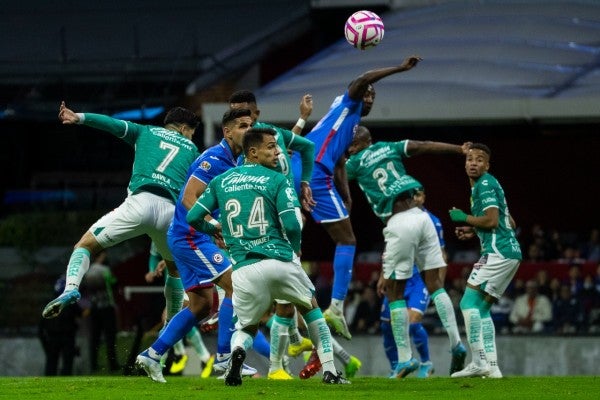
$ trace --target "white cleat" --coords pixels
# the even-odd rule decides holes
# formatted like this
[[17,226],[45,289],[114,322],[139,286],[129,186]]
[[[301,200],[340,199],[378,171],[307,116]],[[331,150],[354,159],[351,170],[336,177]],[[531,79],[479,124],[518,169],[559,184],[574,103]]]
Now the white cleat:
[[147,351],[145,351],[136,357],[136,365],[144,370],[151,379],[156,382],[163,383],[167,383],[162,373],[162,367],[159,361],[153,359],[147,355]]
[[490,373],[490,369],[488,365],[483,366],[479,366],[473,363],[469,363],[464,369],[451,374],[451,378],[475,377],[487,377]]
[[490,371],[489,375],[486,376],[489,378],[497,378],[495,379],[503,378],[503,375],[498,366],[492,366],[491,368],[490,366]]

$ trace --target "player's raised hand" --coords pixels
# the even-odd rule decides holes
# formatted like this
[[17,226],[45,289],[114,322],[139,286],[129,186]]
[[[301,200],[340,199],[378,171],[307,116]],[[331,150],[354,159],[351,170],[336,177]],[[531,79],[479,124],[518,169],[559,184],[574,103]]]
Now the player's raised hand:
[[402,70],[405,71],[409,70],[416,66],[422,59],[421,57],[416,55],[413,55],[406,58],[401,65]]
[[62,101],[59,110],[58,118],[62,121],[63,124],[74,124],[78,123],[80,119],[76,113],[70,109],[66,107],[66,105],[64,101]]
[[461,145],[463,155],[467,155],[469,150],[471,147],[473,143],[471,142],[466,142]]
[[302,119],[306,120],[311,115],[313,108],[313,104],[312,95],[308,94],[305,94],[302,98],[300,104],[300,115]]

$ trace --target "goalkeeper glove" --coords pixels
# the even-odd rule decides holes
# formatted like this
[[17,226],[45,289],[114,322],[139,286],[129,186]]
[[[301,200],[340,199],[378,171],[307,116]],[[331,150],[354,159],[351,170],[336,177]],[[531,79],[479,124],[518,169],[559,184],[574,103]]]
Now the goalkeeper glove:
[[449,210],[450,217],[452,221],[457,222],[466,222],[467,218],[467,214],[461,210],[456,208],[452,208],[454,209]]

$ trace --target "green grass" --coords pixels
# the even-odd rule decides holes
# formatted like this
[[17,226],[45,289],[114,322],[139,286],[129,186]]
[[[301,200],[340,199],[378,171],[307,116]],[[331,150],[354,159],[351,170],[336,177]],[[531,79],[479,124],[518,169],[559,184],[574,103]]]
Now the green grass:
[[600,391],[600,377],[587,376],[567,377],[510,377],[502,379],[483,379],[475,378],[457,379],[443,378],[391,380],[384,378],[354,378],[351,385],[325,385],[316,377],[306,381],[296,379],[292,381],[270,381],[264,378],[245,379],[241,387],[227,387],[222,380],[167,376],[168,384],[154,383],[146,377],[113,377],[0,377],[0,399],[13,399],[50,400],[54,399],[103,400],[185,399],[254,400],[263,399],[338,400],[372,399],[376,400],[425,399],[450,400],[455,399],[502,399],[597,399]]

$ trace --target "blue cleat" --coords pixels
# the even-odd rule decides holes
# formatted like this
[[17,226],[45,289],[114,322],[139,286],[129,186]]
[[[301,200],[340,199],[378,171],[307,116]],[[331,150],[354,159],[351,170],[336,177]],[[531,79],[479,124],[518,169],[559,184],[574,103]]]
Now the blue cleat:
[[428,362],[421,363],[419,367],[419,369],[417,373],[417,378],[427,378],[433,374],[434,373],[434,369],[433,365],[431,361],[426,361]]
[[450,368],[450,375],[456,372],[463,370],[467,352],[463,344],[460,342],[451,350],[452,356]]
[[75,303],[79,300],[81,296],[78,290],[74,289],[63,292],[59,297],[58,297],[47,304],[42,313],[42,316],[47,319],[54,318],[59,315],[64,308],[69,305]]
[[405,377],[412,372],[413,372],[419,368],[419,362],[415,358],[411,358],[411,359],[405,362],[401,363],[399,362],[396,366],[393,372],[390,376],[391,379],[401,379]]

